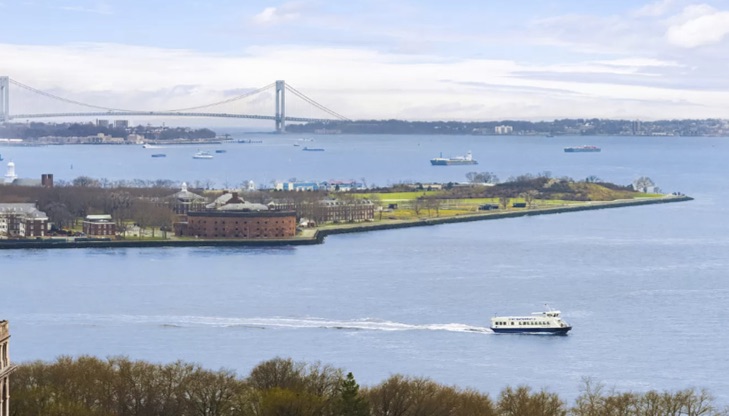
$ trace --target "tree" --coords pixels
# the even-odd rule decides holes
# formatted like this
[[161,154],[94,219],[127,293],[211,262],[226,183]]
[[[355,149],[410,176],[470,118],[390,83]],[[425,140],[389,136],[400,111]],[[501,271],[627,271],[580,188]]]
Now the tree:
[[564,404],[556,394],[543,391],[536,393],[531,393],[531,389],[526,386],[520,386],[515,389],[508,387],[501,392],[498,403],[498,407],[501,415],[506,416],[565,416],[567,413]]
[[507,209],[508,207],[510,202],[510,198],[507,196],[503,196],[499,197],[499,204],[502,210],[503,209]]
[[335,411],[338,416],[369,416],[370,414],[369,406],[365,398],[360,394],[359,387],[351,371],[346,376],[346,378],[341,381],[337,391],[338,395],[335,407]]
[[100,186],[99,181],[90,177],[86,176],[79,176],[72,181],[72,185],[78,187],[98,187]]
[[498,183],[498,177],[492,172],[470,172],[466,174],[466,177],[470,183]]
[[640,177],[633,182],[633,188],[637,191],[645,193],[651,191],[655,187],[655,183],[648,177]]
[[68,209],[65,204],[58,202],[52,202],[43,208],[43,210],[47,215],[50,221],[60,228],[63,228],[71,225],[74,221],[74,217]]
[[534,203],[534,201],[538,195],[538,192],[535,190],[530,190],[523,193],[522,196],[523,197],[528,208],[532,208]]

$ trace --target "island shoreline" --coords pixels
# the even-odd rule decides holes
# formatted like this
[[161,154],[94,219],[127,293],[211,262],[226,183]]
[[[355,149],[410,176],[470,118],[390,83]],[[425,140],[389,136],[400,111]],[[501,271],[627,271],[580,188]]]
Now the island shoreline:
[[646,198],[626,200],[588,202],[584,204],[553,207],[527,209],[504,212],[492,212],[444,217],[426,218],[383,223],[364,223],[333,225],[317,230],[309,237],[302,236],[286,239],[248,239],[244,240],[230,239],[138,240],[76,240],[72,241],[44,239],[40,240],[0,240],[0,250],[23,249],[62,249],[85,248],[135,248],[184,247],[274,247],[315,245],[324,243],[324,239],[330,235],[377,231],[465,222],[492,220],[530,216],[557,214],[584,211],[670,203],[690,201],[694,199],[684,195],[669,195],[659,198]]

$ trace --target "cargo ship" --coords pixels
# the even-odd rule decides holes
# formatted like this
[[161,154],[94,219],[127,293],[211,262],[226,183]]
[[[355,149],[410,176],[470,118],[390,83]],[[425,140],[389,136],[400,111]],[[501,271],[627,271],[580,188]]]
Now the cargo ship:
[[600,152],[601,148],[591,145],[585,145],[581,146],[571,147],[566,147],[564,148],[564,152]]
[[473,159],[471,151],[467,151],[469,152],[464,156],[460,156],[448,158],[443,158],[442,154],[438,157],[431,159],[430,163],[435,166],[463,165],[475,165],[479,163]]

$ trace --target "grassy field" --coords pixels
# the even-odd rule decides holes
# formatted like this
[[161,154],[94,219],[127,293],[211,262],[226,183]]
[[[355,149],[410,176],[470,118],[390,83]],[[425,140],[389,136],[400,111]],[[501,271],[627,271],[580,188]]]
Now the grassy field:
[[[410,220],[422,218],[448,217],[480,213],[479,206],[486,204],[501,205],[498,198],[464,198],[458,199],[448,198],[438,199],[447,195],[446,191],[428,191],[419,190],[410,192],[377,193],[361,194],[357,197],[367,199],[372,199],[383,209],[375,213],[375,220]],[[661,194],[644,194],[632,192],[610,190],[595,184],[579,184],[579,190],[591,201],[580,201],[560,199],[537,199],[533,200],[529,209],[548,208],[586,204],[592,201],[606,201],[622,199],[647,198],[654,198],[661,197]],[[525,202],[524,198],[510,198],[505,211],[522,210],[527,208],[514,208],[512,204]],[[430,204],[424,200],[417,201],[421,198],[435,198]],[[397,207],[392,209],[387,208],[393,204]],[[499,212],[505,212],[500,206]]]

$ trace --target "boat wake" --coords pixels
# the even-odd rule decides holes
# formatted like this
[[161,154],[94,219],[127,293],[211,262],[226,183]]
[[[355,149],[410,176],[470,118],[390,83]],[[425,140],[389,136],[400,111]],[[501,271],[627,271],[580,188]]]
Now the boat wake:
[[[260,317],[252,318],[240,318],[201,316],[123,315],[84,315],[65,316],[60,319],[66,324],[101,325],[155,325],[166,328],[202,328],[206,327],[229,328],[280,329],[320,329],[358,331],[441,331],[454,332],[493,333],[488,327],[481,327],[458,323],[432,324],[410,324],[369,318],[348,320],[336,320],[312,317],[300,318],[275,317],[267,318]],[[40,316],[34,316],[40,321],[50,320],[55,321],[60,317]]]

